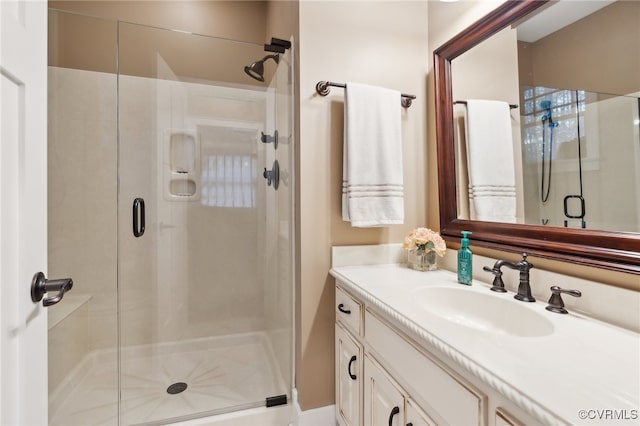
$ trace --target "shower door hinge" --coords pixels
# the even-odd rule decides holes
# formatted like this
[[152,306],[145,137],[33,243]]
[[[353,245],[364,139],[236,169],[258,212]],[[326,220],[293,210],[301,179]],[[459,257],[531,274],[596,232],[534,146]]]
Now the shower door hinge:
[[266,398],[266,407],[269,407],[281,405],[286,405],[287,403],[287,395],[285,394],[281,394],[283,395],[279,395]]

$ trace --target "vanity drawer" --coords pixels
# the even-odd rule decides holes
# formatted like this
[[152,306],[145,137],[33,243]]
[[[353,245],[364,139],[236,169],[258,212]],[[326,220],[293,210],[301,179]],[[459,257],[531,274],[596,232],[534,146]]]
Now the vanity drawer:
[[362,334],[362,304],[352,297],[339,287],[336,287],[335,304],[336,319],[359,336]]
[[437,422],[455,425],[486,425],[486,397],[444,369],[368,311],[365,314],[365,326],[366,334],[365,339],[372,351],[379,354],[379,359],[384,361],[385,367],[393,371],[393,376],[405,383],[408,390],[413,397],[422,399],[435,412],[434,419],[439,417],[443,420]]

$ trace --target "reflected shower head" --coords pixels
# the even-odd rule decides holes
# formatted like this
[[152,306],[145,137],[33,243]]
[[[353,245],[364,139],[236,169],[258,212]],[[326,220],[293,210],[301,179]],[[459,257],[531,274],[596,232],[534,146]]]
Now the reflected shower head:
[[546,111],[546,115],[545,113],[541,118],[541,119],[543,123],[548,120],[552,121],[551,105],[551,101],[547,100],[545,100],[540,102],[540,108]]
[[264,62],[269,59],[273,59],[277,63],[279,63],[279,54],[274,54],[272,55],[268,55],[260,60],[254,62],[250,65],[244,67],[245,73],[256,80],[264,82]]

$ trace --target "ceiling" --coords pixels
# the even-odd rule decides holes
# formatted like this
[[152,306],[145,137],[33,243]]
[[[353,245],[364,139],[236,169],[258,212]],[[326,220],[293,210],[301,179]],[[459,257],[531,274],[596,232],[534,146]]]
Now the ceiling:
[[518,40],[528,42],[534,42],[603,8],[615,2],[615,0],[562,0],[555,2],[550,2],[550,5],[535,15],[517,26]]

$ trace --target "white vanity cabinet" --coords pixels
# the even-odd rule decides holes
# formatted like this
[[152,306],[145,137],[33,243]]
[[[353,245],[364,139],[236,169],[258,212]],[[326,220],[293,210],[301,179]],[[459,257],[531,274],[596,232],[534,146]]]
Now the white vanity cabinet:
[[362,393],[364,354],[361,339],[363,316],[362,304],[346,292],[336,287],[336,306],[335,313],[336,317],[335,334],[335,384],[336,406],[336,419],[340,426],[362,426]]
[[400,426],[405,414],[404,405],[404,396],[401,391],[391,378],[368,356],[365,356],[364,395],[364,424],[369,425],[379,425]]
[[386,372],[379,364],[369,356],[365,354],[364,383],[364,425],[412,426],[436,426],[431,420]]
[[[640,377],[640,334],[570,311],[568,315],[558,315],[545,309],[547,302],[522,303],[509,294],[492,292],[488,283],[475,280],[471,286],[459,285],[455,272],[444,269],[424,273],[413,270],[394,260],[396,247],[334,247],[331,274],[336,280],[335,322],[351,340],[346,340],[338,331],[338,350],[344,352],[341,360],[337,351],[336,388],[337,417],[341,425],[385,426],[390,423],[402,426],[428,424],[440,425],[517,426],[536,424],[555,425],[584,424],[584,412],[601,407],[602,418],[592,419],[599,423],[636,426],[640,395],[638,381],[631,378]],[[350,365],[360,381],[355,385],[347,381],[348,362],[357,351],[357,360]],[[341,419],[340,413],[357,413],[350,416],[348,423]],[[640,296],[635,292],[624,296],[635,298],[640,307]]]
[[405,398],[405,410],[406,426],[435,426],[435,424],[419,407],[411,398]]
[[478,383],[472,383],[394,326],[382,315],[348,292],[338,282],[336,288],[335,362],[336,402],[336,420],[340,426],[388,426],[481,425],[518,425],[532,420],[525,415],[524,422],[517,421],[509,412],[514,412],[507,402],[508,412],[503,409],[506,401],[490,389],[482,390]]
[[361,410],[363,351],[362,347],[343,326],[336,324],[335,329],[335,366],[336,417],[340,426],[358,426],[362,424],[361,419]]
[[[433,426],[437,423],[432,421],[423,408],[399,385],[379,362],[381,349],[386,348],[393,351],[399,345],[393,338],[401,338],[396,335],[385,335],[391,331],[365,310],[365,304],[338,286],[336,288],[335,369],[336,420],[340,426],[363,426],[383,425],[406,426]],[[388,357],[401,363],[406,362],[405,353],[401,351]],[[377,350],[365,349],[367,343],[380,346]],[[365,336],[369,336],[373,343],[369,342]],[[369,325],[368,335],[364,332]],[[422,363],[423,358],[416,361]],[[379,339],[386,340],[379,343]]]

